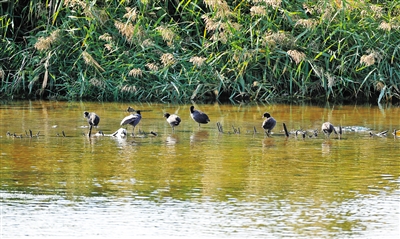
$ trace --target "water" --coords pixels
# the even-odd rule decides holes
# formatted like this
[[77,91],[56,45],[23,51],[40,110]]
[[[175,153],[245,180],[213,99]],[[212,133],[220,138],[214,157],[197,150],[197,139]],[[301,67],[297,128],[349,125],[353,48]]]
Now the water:
[[[124,111],[129,104],[121,103],[61,102],[26,101],[3,104],[0,108],[1,176],[2,217],[1,226],[1,238],[30,237],[165,237],[272,238],[397,238],[400,233],[400,183],[399,150],[400,140],[390,133],[396,128],[400,128],[399,107],[380,108],[372,106],[331,106],[321,107],[306,105],[195,105],[210,116],[211,123],[200,127],[190,118],[188,105],[150,104],[130,104],[133,108],[142,110],[143,119],[135,130],[137,136],[124,139],[109,137],[86,137],[87,125],[82,111],[95,111],[101,118],[98,130],[110,135],[119,128],[120,121],[128,114]],[[329,140],[320,134],[317,138],[284,138],[282,122],[291,130],[301,129],[318,129],[325,120],[335,125],[368,127],[374,134],[388,129],[387,137],[370,137],[369,131],[345,131],[340,140],[333,134]],[[264,136],[261,127],[262,115],[266,110],[279,121],[270,138]],[[173,132],[163,117],[165,111],[180,114],[183,123]],[[40,130],[39,137],[25,137],[30,128],[35,135]],[[222,123],[224,134],[218,133],[216,122]],[[138,134],[139,130],[143,132],[157,132],[158,136]],[[19,137],[6,136],[7,131],[14,133]]]

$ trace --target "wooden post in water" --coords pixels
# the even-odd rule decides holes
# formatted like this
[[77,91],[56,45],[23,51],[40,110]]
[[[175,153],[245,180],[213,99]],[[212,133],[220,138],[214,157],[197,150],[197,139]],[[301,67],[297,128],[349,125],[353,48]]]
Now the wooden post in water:
[[222,124],[221,126],[220,122],[217,122],[217,127],[219,132],[222,133],[223,133]]
[[289,137],[289,131],[288,133],[286,125],[287,124],[283,123],[283,127],[285,132],[286,137]]

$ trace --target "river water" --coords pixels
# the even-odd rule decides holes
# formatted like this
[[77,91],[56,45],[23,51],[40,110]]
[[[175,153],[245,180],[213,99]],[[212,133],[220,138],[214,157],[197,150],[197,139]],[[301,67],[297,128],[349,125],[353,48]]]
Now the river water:
[[[1,238],[40,237],[92,237],[123,238],[127,237],[160,238],[176,237],[251,238],[397,238],[400,234],[400,138],[392,135],[394,129],[400,128],[400,108],[393,106],[378,107],[369,105],[333,105],[317,106],[309,105],[253,104],[249,105],[195,104],[195,107],[207,113],[212,121],[200,127],[190,118],[189,105],[168,104],[28,101],[13,101],[0,104],[1,186]],[[317,137],[285,136],[282,123],[291,131],[300,129],[309,130],[319,129],[325,120],[345,129],[340,139],[334,133],[328,138],[320,132]],[[120,128],[120,121],[129,114],[124,110],[129,106],[142,111],[142,119],[132,136],[132,126],[128,127],[129,137],[121,138],[107,136]],[[107,135],[87,137],[87,124],[82,111],[96,112],[100,117],[99,127],[93,129],[93,134],[100,130]],[[269,112],[278,122],[270,138],[265,135],[261,127],[263,112]],[[163,116],[165,112],[179,114],[183,122],[173,131]],[[386,137],[370,136],[370,131],[374,134],[388,130]],[[223,126],[223,133],[218,131],[217,122]]]

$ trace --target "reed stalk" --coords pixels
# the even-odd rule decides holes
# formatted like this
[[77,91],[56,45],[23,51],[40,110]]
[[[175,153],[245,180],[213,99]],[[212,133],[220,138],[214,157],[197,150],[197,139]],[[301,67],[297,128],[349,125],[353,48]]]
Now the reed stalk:
[[400,4],[396,1],[346,1],[324,0],[302,1],[287,1],[283,0],[238,2],[202,0],[168,1],[117,1],[57,0],[53,1],[33,0],[28,6],[17,0],[2,3],[0,23],[0,97],[5,98],[27,98],[109,100],[172,101],[207,100],[294,101],[301,100],[348,101],[359,101],[370,100],[380,102],[398,101],[400,97],[400,52]]

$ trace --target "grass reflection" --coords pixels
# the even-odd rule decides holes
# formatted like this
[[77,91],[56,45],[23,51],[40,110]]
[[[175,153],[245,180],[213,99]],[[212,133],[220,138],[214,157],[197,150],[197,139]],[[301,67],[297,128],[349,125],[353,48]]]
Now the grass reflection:
[[[370,188],[384,190],[397,188],[392,181],[381,179],[382,174],[399,177],[396,159],[399,140],[395,138],[371,138],[365,133],[346,132],[340,140],[333,138],[284,138],[281,124],[284,120],[290,129],[314,129],[328,119],[342,125],[364,125],[378,130],[400,126],[393,115],[398,115],[398,108],[388,108],[382,116],[382,110],[369,107],[351,107],[341,106],[337,109],[308,106],[251,106],[205,105],[200,108],[207,111],[212,121],[200,129],[190,119],[188,106],[180,106],[182,124],[173,133],[163,117],[162,109],[166,105],[141,105],[139,108],[152,110],[145,113],[139,126],[142,131],[154,131],[160,134],[156,137],[129,137],[125,139],[106,137],[93,137],[89,139],[81,134],[86,130],[79,127],[86,122],[81,115],[82,110],[95,108],[102,119],[100,129],[106,132],[114,132],[119,126],[119,121],[125,114],[126,104],[105,103],[101,104],[57,102],[40,102],[18,103],[3,107],[0,111],[2,119],[2,128],[21,132],[26,129],[41,130],[43,137],[28,139],[7,138],[4,131],[1,139],[3,155],[3,188],[10,191],[17,190],[41,194],[57,194],[71,197],[104,195],[126,197],[137,195],[151,199],[167,197],[182,200],[192,200],[205,197],[223,201],[233,198],[245,200],[267,197],[271,195],[280,195],[290,199],[313,197],[326,201],[338,200],[337,195],[344,195],[340,200],[354,197],[358,194],[376,193]],[[279,122],[271,137],[265,137],[261,129],[262,113],[266,107]],[[224,134],[218,132],[215,122],[221,122],[224,128]],[[68,137],[55,137],[62,129]],[[241,134],[233,134],[231,130],[241,128]],[[257,127],[259,133],[254,134],[253,127]],[[367,115],[371,122],[366,123]]]

